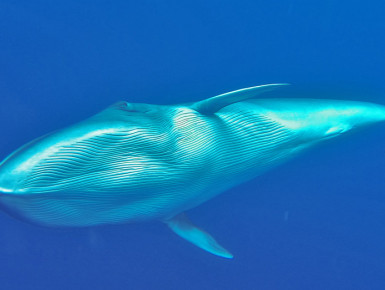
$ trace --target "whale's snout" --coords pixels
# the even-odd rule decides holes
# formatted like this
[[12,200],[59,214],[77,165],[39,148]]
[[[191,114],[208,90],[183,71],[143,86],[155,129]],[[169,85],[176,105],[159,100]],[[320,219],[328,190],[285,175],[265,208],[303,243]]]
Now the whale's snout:
[[0,166],[0,194],[4,194],[11,193],[15,190],[15,185],[14,178],[11,177],[10,174],[8,174],[4,168],[1,168],[4,166]]
[[18,183],[23,177],[23,176],[22,172],[18,172],[17,169],[17,163],[15,163],[19,160],[14,160],[15,152],[14,152],[4,159],[0,164],[0,194],[7,194],[16,193],[18,190]]

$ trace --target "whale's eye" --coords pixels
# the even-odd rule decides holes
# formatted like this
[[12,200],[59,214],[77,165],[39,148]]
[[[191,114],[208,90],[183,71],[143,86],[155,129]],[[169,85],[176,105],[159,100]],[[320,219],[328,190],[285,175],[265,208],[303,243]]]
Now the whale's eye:
[[133,105],[129,103],[124,101],[121,101],[116,103],[112,106],[118,109],[123,110],[127,112],[138,112],[138,111]]
[[144,104],[130,103],[125,101],[121,101],[116,103],[111,106],[112,108],[120,110],[131,113],[147,113],[151,111],[152,109],[153,108],[149,105]]
[[114,106],[120,109],[122,109],[126,110],[128,107],[128,103],[124,101],[122,101],[117,103],[114,105]]

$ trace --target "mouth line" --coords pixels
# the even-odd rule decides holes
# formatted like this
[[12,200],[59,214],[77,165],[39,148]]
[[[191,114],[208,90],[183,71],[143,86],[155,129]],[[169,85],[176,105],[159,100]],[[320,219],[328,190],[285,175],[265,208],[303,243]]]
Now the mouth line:
[[0,187],[0,194],[3,193],[10,193],[13,191],[11,190],[6,188]]

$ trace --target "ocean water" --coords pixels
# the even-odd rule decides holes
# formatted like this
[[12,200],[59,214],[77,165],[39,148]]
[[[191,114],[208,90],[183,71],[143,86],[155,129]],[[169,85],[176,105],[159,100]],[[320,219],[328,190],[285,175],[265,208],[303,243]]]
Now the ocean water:
[[[384,1],[217,1],[14,1],[2,0],[0,8],[0,160],[31,139],[86,118],[118,100],[160,104],[190,102],[240,88],[267,83],[282,82],[292,83],[290,87],[275,92],[272,96],[283,97],[336,98],[369,101],[385,104],[385,36]],[[235,259],[227,260],[211,255],[180,239],[159,222],[80,229],[49,229],[26,224],[0,212],[0,289],[335,289],[385,289],[385,156],[385,125],[378,125],[313,149],[300,157],[189,211],[190,218],[216,237],[220,243],[234,254]]]

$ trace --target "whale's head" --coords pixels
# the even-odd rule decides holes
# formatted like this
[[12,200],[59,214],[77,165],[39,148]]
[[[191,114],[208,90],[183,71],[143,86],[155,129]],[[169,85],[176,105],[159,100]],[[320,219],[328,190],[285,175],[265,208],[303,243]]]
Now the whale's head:
[[161,150],[166,151],[161,145],[167,143],[167,137],[163,130],[164,120],[163,115],[151,112],[156,106],[136,104],[135,108],[124,102],[121,102],[86,120],[64,129],[43,136],[19,148],[0,163],[0,192],[12,194],[20,194],[39,193],[59,191],[112,191],[129,187],[137,182],[140,177],[144,179],[145,165],[149,163],[150,156],[155,155]]

